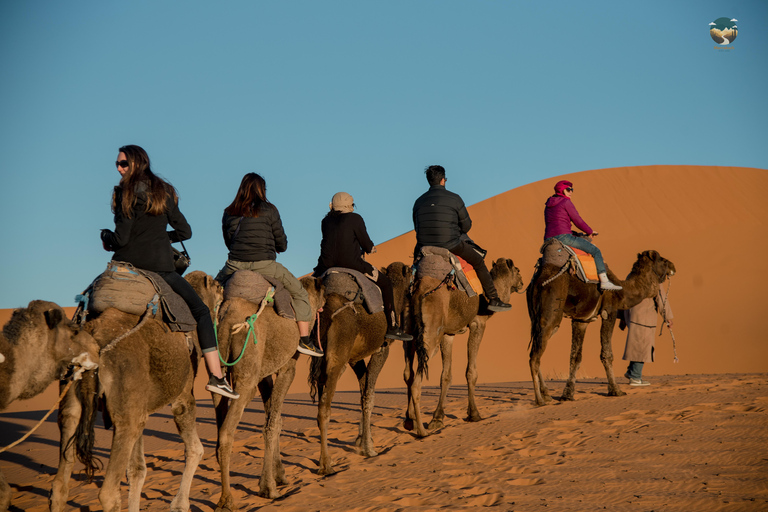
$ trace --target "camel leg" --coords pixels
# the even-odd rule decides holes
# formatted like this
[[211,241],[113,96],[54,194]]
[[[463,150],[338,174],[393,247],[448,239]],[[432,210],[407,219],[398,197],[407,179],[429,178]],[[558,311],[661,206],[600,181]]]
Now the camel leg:
[[[76,395],[75,387],[72,386],[60,403],[57,420],[60,432],[60,450],[58,470],[52,484],[51,493],[49,499],[49,508],[51,512],[64,512],[69,494],[69,483],[75,460],[75,444],[69,442],[73,437],[76,431],[82,411],[82,407]],[[94,371],[84,372],[83,379],[95,379]],[[0,510],[4,510],[0,505]]]
[[386,344],[373,354],[368,362],[364,390],[361,387],[361,403],[362,415],[359,435],[356,444],[361,450],[361,452],[365,457],[370,457],[378,455],[374,448],[373,443],[371,427],[371,418],[375,400],[375,386],[379,375],[388,357],[390,344]]
[[562,397],[563,400],[574,400],[575,385],[576,379],[576,373],[580,366],[582,359],[584,337],[589,323],[572,320],[572,338],[570,358],[569,375]]
[[11,498],[12,495],[10,486],[7,481],[1,470],[0,473],[0,511],[6,511],[10,508]]
[[[126,470],[135,477],[136,467],[129,467],[129,463],[133,465],[132,457],[136,446],[143,434],[143,430],[147,419],[148,414],[144,410],[138,418],[133,418],[131,414],[123,414],[120,423],[115,425],[109,460],[106,468],[105,475],[99,497],[104,512],[116,512],[121,511],[120,484]],[[131,486],[131,493],[138,492],[140,497],[141,489],[135,490]]]
[[472,422],[481,421],[482,418],[476,405],[475,396],[475,388],[478,376],[477,365],[477,358],[481,342],[485,331],[486,323],[484,320],[474,320],[470,326],[470,334],[469,332],[467,351],[468,357],[466,373],[466,377],[468,388],[468,415],[467,420]]
[[442,367],[440,387],[440,394],[438,402],[431,421],[427,427],[428,430],[435,430],[444,427],[444,416],[445,418],[444,406],[452,380],[452,348],[454,335],[442,335],[439,345],[442,359]]
[[537,320],[540,322],[539,339],[532,339],[531,348],[529,359],[529,365],[533,384],[536,406],[542,406],[551,400],[540,370],[542,357],[546,349],[548,341],[557,330],[561,322],[563,313],[562,308],[558,308],[550,317],[543,317]]
[[204,449],[197,432],[196,423],[196,404],[191,387],[182,393],[172,405],[172,411],[177,429],[184,443],[185,449],[185,466],[179,490],[171,504],[171,512],[186,512],[189,508],[189,497],[192,481],[197,468],[204,454]]
[[600,357],[606,372],[608,383],[608,396],[623,396],[627,394],[622,391],[616,382],[613,370],[613,355],[611,341],[617,315],[617,312],[610,314],[609,318],[602,321],[601,326],[601,353]]
[[215,512],[231,512],[237,510],[231,490],[230,469],[231,455],[234,438],[234,434],[246,407],[255,395],[256,385],[249,378],[236,379],[234,390],[240,394],[239,398],[232,401],[218,430],[217,451],[217,459],[220,467],[222,492]]
[[143,432],[135,442],[126,473],[129,485],[128,506],[129,512],[139,512],[140,508],[141,492],[145,481],[147,470],[144,454],[144,449]]
[[406,404],[405,418],[402,426],[407,430],[413,430],[415,413],[413,411],[413,401],[411,392],[415,376],[413,365],[415,357],[415,349],[414,341],[406,342],[403,343],[405,364],[403,375],[404,381],[406,388]]
[[278,482],[282,484],[287,482],[284,469],[280,457],[279,440],[282,424],[282,405],[295,376],[298,355],[295,355],[288,363],[278,370],[274,385],[270,394],[263,433],[265,442],[265,451],[259,491],[260,496],[273,499],[279,497],[276,486]]
[[[325,362],[326,368],[324,374],[326,376],[322,394],[319,400],[317,422],[320,432],[321,451],[320,460],[320,466],[318,474],[323,475],[329,475],[335,472],[332,467],[332,461],[328,451],[327,440],[327,432],[330,419],[332,402],[339,379],[344,369],[344,364],[332,363],[327,350]],[[335,362],[339,358],[333,358]]]

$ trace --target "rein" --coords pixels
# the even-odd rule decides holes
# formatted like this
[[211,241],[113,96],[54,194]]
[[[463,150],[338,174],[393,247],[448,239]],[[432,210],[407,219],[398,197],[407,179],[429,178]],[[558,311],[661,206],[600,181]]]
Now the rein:
[[157,312],[159,298],[158,294],[155,294],[151,302],[147,304],[147,308],[140,321],[138,324],[128,331],[119,336],[113,340],[100,351],[100,355],[104,354],[111,350],[121,341],[137,331],[145,324],[147,320]]
[[[239,356],[231,363],[224,360],[219,349],[218,337],[216,334],[216,345],[217,353],[222,364],[226,366],[235,366],[242,358],[248,345],[249,338],[253,335],[253,344],[256,345],[258,341],[254,333],[255,327],[255,323],[261,313],[269,302],[273,302],[275,289],[272,286],[263,299],[257,312],[246,319],[246,321],[232,326],[231,330],[232,334],[238,333],[247,326],[248,329],[243,347]],[[215,322],[214,330],[217,334],[217,322]],[[217,304],[216,310],[219,310]],[[219,316],[216,313],[216,318]]]
[[663,320],[664,321],[660,327],[659,336],[661,336],[663,331],[664,325],[666,324],[671,336],[673,344],[673,351],[674,357],[673,362],[678,364],[679,360],[677,355],[676,346],[676,341],[671,327],[666,317],[666,313],[667,299],[669,292],[671,288],[671,279],[670,277],[667,290],[663,297],[662,304],[662,310],[661,312]]

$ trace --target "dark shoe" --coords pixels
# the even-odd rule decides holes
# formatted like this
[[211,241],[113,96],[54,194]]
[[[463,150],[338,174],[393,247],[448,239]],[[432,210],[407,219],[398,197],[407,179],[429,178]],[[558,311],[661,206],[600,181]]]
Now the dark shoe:
[[224,377],[220,379],[211,374],[209,382],[206,386],[206,390],[210,391],[232,399],[237,399],[240,395],[234,392],[234,391]]
[[507,303],[503,302],[498,298],[494,298],[489,301],[487,308],[490,311],[495,312],[499,312],[511,310],[511,305]]
[[322,349],[316,345],[312,339],[308,337],[302,337],[298,346],[298,351],[303,354],[310,356],[317,357],[323,357],[324,353]]
[[414,340],[412,336],[406,333],[396,326],[388,328],[386,333],[385,338],[389,339],[405,341],[409,341]]
[[628,370],[626,373],[625,371],[624,377],[631,380],[632,379]]

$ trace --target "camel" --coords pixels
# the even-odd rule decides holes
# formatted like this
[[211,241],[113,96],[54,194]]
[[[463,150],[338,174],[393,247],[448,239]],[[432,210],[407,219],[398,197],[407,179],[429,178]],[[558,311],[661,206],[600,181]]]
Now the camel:
[[613,358],[611,339],[619,310],[632,308],[646,298],[655,297],[662,282],[675,273],[675,265],[655,251],[649,250],[639,254],[626,280],[621,282],[608,268],[610,282],[619,283],[623,289],[616,291],[601,291],[596,284],[587,284],[566,272],[546,284],[541,284],[558,274],[559,268],[550,264],[540,265],[535,272],[527,291],[527,301],[531,327],[530,354],[529,362],[537,406],[541,406],[551,399],[540,371],[541,359],[549,339],[558,329],[563,317],[571,318],[572,336],[569,376],[561,400],[574,400],[575,376],[581,362],[584,336],[589,323],[601,318],[601,358],[608,380],[608,396],[626,395],[616,383],[612,368]]
[[[63,309],[53,302],[36,300],[29,303],[27,307],[15,310],[11,318],[0,334],[0,410],[4,409],[15,400],[29,399],[41,393],[55,380],[64,378],[68,368],[74,366],[86,369],[94,369],[98,362],[98,346],[89,334],[67,320]],[[0,471],[0,511],[8,510],[11,500],[11,488]]]
[[[470,297],[461,290],[450,290],[437,279],[426,276],[417,280],[414,284],[411,301],[412,317],[415,323],[415,339],[405,345],[405,363],[404,378],[408,391],[408,404],[404,426],[408,429],[415,429],[417,437],[425,437],[427,433],[421,419],[420,405],[422,376],[428,377],[428,360],[440,349],[442,356],[441,394],[432,419],[426,429],[434,430],[444,426],[444,406],[452,376],[452,346],[455,335],[469,330],[466,376],[468,387],[468,421],[478,421],[482,419],[475,402],[475,387],[478,375],[477,368],[477,356],[487,322],[494,314],[481,307],[480,296]],[[491,275],[501,300],[508,301],[512,293],[522,290],[523,282],[519,271],[511,259],[499,258],[492,264]],[[415,355],[418,359],[418,369],[414,373],[413,364]]]
[[[382,368],[387,359],[390,345],[386,339],[387,323],[384,311],[370,314],[361,303],[351,305],[348,299],[335,293],[325,295],[325,302],[318,326],[325,354],[323,358],[312,358],[309,379],[312,400],[319,393],[317,422],[320,430],[321,453],[319,464],[319,475],[329,475],[334,473],[332,461],[328,452],[327,434],[332,402],[338,381],[348,364],[352,367],[358,380],[361,396],[361,418],[358,437],[354,443],[365,457],[376,456],[371,433],[371,416],[374,405],[375,383]],[[395,315],[402,319],[410,280],[410,267],[400,262],[396,262],[381,270],[389,276],[393,284]],[[366,365],[366,357],[371,358]]]
[[[220,353],[223,358],[233,360],[243,353],[242,358],[230,368],[233,389],[240,394],[239,398],[231,401],[218,395],[214,397],[218,431],[217,456],[221,472],[222,493],[216,508],[217,512],[236,510],[230,482],[230,461],[235,431],[246,407],[255,395],[257,387],[262,397],[265,411],[265,421],[263,432],[265,444],[263,464],[258,495],[269,498],[278,498],[277,486],[287,483],[280,455],[279,438],[282,422],[281,414],[283,402],[295,375],[295,368],[298,357],[299,330],[295,321],[280,316],[271,308],[264,308],[249,327],[247,320],[259,311],[260,306],[241,298],[231,298],[223,302],[219,310],[218,340]],[[308,292],[311,306],[316,310],[322,307],[322,284],[312,277],[304,277],[300,281]]]
[[[104,416],[105,426],[114,425],[112,445],[99,498],[104,512],[115,512],[121,509],[120,484],[127,471],[129,485],[128,506],[130,511],[139,512],[142,489],[147,470],[144,458],[143,431],[149,415],[170,403],[176,425],[185,446],[185,466],[179,490],[171,504],[171,511],[189,511],[189,493],[193,476],[203,455],[203,447],[196,430],[196,411],[193,384],[199,356],[185,333],[169,331],[161,321],[148,317],[143,319],[111,308],[84,323],[83,329],[92,335],[101,348],[99,371],[89,373],[76,388],[76,393],[69,392],[60,406],[59,424],[61,438],[59,467],[53,482],[49,504],[52,511],[64,511],[68,497],[70,477],[74,463],[74,451],[85,466],[86,473],[90,479],[100,464],[93,454],[93,435],[98,399],[105,401]],[[214,279],[198,270],[186,276],[212,311],[221,291]]]

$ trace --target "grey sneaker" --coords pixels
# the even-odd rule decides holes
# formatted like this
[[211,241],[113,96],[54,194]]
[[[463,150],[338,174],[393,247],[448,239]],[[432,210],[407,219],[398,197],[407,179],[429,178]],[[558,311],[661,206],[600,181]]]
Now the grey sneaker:
[[213,393],[216,393],[231,399],[237,399],[240,395],[234,392],[234,391],[224,377],[220,379],[211,374],[209,382],[206,386],[206,390]]
[[301,353],[309,356],[316,357],[323,357],[324,353],[322,349],[316,345],[312,339],[308,337],[301,337],[297,350]]
[[643,379],[630,379],[629,385],[632,386],[646,386],[650,385],[650,382],[642,380]]

